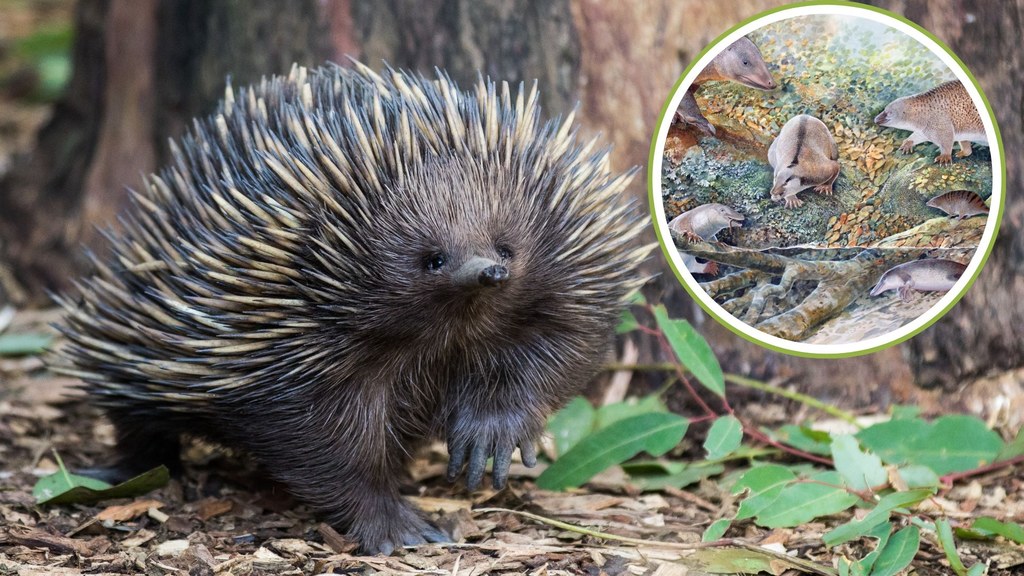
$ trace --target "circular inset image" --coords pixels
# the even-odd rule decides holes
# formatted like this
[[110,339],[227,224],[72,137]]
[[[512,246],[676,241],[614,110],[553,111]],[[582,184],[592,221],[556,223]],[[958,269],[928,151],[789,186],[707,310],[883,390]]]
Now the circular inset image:
[[842,3],[817,3],[763,13],[721,36],[689,67],[667,103],[652,146],[650,165],[651,207],[661,244],[679,279],[707,312],[747,339],[781,351],[807,356],[834,357],[861,354],[896,344],[925,328],[953,306],[977,276],[994,242],[1003,205],[1005,172],[998,132],[992,112],[971,74],[949,49],[918,26],[885,11]]

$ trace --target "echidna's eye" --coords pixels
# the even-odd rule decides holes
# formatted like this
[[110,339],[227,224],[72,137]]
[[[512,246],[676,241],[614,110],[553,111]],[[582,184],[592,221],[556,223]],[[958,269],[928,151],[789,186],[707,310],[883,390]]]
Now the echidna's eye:
[[514,256],[512,249],[506,245],[502,244],[496,245],[496,251],[499,257],[506,260],[510,259]]
[[434,253],[425,258],[425,266],[428,271],[434,272],[439,270],[444,267],[447,262],[446,256],[442,253]]

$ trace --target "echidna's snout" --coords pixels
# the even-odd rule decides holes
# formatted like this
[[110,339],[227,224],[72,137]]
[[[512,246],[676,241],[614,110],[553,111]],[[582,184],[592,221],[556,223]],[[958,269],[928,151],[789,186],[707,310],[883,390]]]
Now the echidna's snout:
[[485,286],[499,286],[505,283],[510,276],[508,268],[502,265],[495,264],[486,268],[480,272],[478,278],[480,285]]
[[510,272],[507,267],[485,257],[475,256],[466,261],[453,275],[453,279],[457,284],[468,287],[478,286],[487,287],[497,287],[505,283],[510,277]]
[[874,119],[875,124],[884,126],[887,121],[888,121],[888,117],[887,113],[884,109],[882,112],[877,115]]

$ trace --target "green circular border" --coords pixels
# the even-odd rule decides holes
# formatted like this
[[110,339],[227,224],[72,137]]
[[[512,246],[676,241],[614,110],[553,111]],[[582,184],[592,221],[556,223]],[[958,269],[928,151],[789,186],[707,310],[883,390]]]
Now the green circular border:
[[[1005,208],[1007,168],[1001,133],[990,102],[975,77],[961,59],[943,42],[932,33],[916,23],[900,15],[881,8],[842,0],[813,0],[789,4],[761,12],[740,22],[721,34],[697,54],[679,77],[661,111],[652,136],[648,164],[647,188],[651,220],[662,251],[677,280],[700,307],[722,325],[744,339],[765,348],[790,355],[809,358],[846,358],[866,355],[886,349],[910,339],[929,327],[944,316],[960,301],[980,275],[995,245]],[[879,13],[900,21],[922,33],[948,54],[962,69],[980,95],[993,126],[996,138],[996,147],[1000,162],[1000,205],[992,235],[977,269],[966,285],[946,307],[934,315],[932,319],[912,332],[901,337],[868,349],[841,353],[818,353],[792,350],[762,341],[754,336],[747,334],[720,318],[718,314],[703,303],[687,283],[673,262],[669,250],[675,249],[674,244],[666,243],[660,224],[656,221],[654,183],[655,176],[653,169],[659,134],[669,110],[671,95],[678,93],[684,79],[704,55],[736,30],[768,15],[806,6],[843,6]]]

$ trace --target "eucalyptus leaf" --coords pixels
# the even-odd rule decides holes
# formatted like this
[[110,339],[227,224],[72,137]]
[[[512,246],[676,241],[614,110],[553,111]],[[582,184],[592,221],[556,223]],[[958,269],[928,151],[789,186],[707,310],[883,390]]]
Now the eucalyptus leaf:
[[856,439],[852,435],[842,434],[834,438],[831,446],[832,458],[836,469],[843,477],[851,488],[862,491],[877,487],[887,485],[888,475],[880,459],[877,455],[866,453],[862,450]]
[[641,398],[629,398],[624,401],[605,405],[597,409],[593,429],[598,430],[616,422],[630,417],[648,413],[661,412],[667,412],[667,407],[657,393]]
[[842,512],[855,504],[859,499],[842,487],[842,478],[838,473],[830,471],[817,474],[804,481],[797,481],[786,486],[771,503],[758,513],[755,520],[758,524],[769,528],[792,527],[807,523],[816,518]]
[[722,538],[731,524],[731,519],[727,518],[722,518],[715,521],[706,529],[702,535],[701,541],[704,542],[716,541]]
[[832,547],[845,542],[871,534],[879,525],[887,523],[893,510],[916,504],[933,495],[935,491],[931,489],[919,489],[910,491],[891,493],[881,498],[872,510],[860,520],[855,520],[842,525],[825,534],[823,540],[827,546]]
[[595,475],[609,467],[625,461],[643,451],[658,457],[679,444],[687,429],[688,419],[669,413],[648,413],[621,420],[587,436],[545,470],[537,479],[537,485],[543,489],[556,490],[580,486]]
[[880,553],[871,573],[871,576],[894,576],[909,566],[920,547],[920,530],[915,526],[909,526],[897,532],[890,537],[884,548]]
[[709,430],[703,446],[707,454],[707,459],[719,459],[729,455],[739,448],[743,435],[742,424],[734,415],[726,415],[716,419]]
[[990,517],[981,517],[973,521],[971,528],[976,531],[981,531],[999,535],[1018,544],[1024,544],[1024,527],[1017,523],[1013,522],[1002,522]]
[[169,480],[169,472],[166,466],[160,466],[113,486],[106,483],[61,471],[40,479],[32,491],[39,504],[93,504],[102,500],[132,497],[148,493],[167,484]]
[[733,485],[732,494],[738,494],[744,490],[749,490],[747,497],[741,502],[736,515],[736,520],[754,517],[773,503],[784,488],[797,479],[797,475],[785,467],[777,465],[766,465],[753,468],[747,472]]
[[548,430],[552,435],[557,453],[559,457],[567,452],[593,430],[596,411],[587,399],[580,397],[576,397],[563,408],[549,419]]
[[686,320],[669,318],[667,311],[663,305],[653,307],[653,313],[658,324],[680,362],[685,366],[704,387],[721,397],[724,397],[724,376],[721,368],[712,350],[705,339]]

